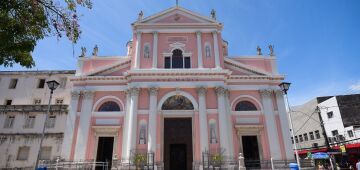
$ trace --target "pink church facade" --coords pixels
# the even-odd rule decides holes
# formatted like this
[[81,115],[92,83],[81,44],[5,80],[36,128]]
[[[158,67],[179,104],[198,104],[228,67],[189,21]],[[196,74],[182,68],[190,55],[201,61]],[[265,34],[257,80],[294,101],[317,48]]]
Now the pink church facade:
[[[62,157],[69,160],[92,160],[101,161],[118,160],[123,163],[128,163],[136,152],[153,153],[156,165],[165,169],[182,166],[186,169],[202,166],[204,153],[220,151],[223,156],[235,160],[240,152],[248,160],[293,160],[294,158],[283,96],[278,86],[285,76],[278,74],[275,55],[267,56],[261,55],[237,57],[229,57],[227,53],[227,42],[222,39],[221,33],[223,25],[216,20],[215,14],[210,17],[205,17],[180,7],[174,7],[145,18],[140,14],[138,20],[132,24],[133,38],[127,45],[128,51],[127,56],[104,57],[92,56],[79,58],[76,74],[72,79],[73,88],[63,144]],[[175,160],[183,160],[182,164]]]

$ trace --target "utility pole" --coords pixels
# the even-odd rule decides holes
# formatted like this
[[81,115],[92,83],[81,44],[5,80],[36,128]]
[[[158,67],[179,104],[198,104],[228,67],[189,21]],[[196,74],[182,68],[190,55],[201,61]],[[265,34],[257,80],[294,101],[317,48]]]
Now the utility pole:
[[325,139],[325,141],[327,148],[328,152],[331,148],[328,140],[328,137],[326,133],[325,127],[324,126],[324,122],[321,115],[321,111],[319,107],[320,106],[316,106],[316,110],[318,114],[320,121],[320,125],[322,129],[322,133]]

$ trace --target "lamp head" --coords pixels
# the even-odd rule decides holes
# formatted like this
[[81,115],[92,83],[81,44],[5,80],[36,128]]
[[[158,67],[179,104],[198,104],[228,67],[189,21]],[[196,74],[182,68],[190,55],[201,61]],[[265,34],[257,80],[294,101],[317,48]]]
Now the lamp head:
[[279,86],[284,93],[285,94],[287,94],[287,92],[289,89],[291,83],[285,82],[281,82],[283,83],[279,84]]
[[53,80],[49,81],[46,82],[48,86],[51,91],[55,90],[59,85],[59,83],[57,81]]

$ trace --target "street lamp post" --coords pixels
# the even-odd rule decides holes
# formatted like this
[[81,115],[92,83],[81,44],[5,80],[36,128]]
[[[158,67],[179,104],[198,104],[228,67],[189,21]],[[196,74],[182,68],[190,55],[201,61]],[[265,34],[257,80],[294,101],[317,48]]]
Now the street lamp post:
[[45,114],[45,119],[42,131],[40,142],[39,148],[38,152],[35,166],[35,170],[38,168],[39,161],[41,152],[41,149],[43,141],[45,134],[46,123],[50,109],[50,106],[53,92],[59,85],[59,83],[57,81],[53,80],[45,82],[47,83],[48,87],[50,90],[50,97],[48,102],[48,106],[47,110]]
[[291,83],[285,82],[283,82],[280,84],[279,85],[285,96],[288,108],[289,113],[288,116],[290,123],[290,130],[292,138],[293,146],[295,151],[296,159],[299,169],[300,170],[301,170],[301,168],[299,156],[295,140],[295,138],[293,130],[293,125],[291,115],[291,110],[290,105],[288,99],[287,92],[289,89]]

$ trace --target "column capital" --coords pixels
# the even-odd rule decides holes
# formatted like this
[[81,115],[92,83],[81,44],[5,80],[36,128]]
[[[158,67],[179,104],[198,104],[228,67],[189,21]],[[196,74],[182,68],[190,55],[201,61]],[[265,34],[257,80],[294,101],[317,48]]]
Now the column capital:
[[158,31],[153,31],[153,35],[158,35]]
[[150,87],[149,90],[149,94],[152,96],[157,96],[159,88],[155,87]]
[[132,96],[138,96],[140,91],[140,89],[135,87],[128,89],[128,93]]
[[200,36],[202,32],[200,31],[196,31],[197,36]]
[[216,30],[214,31],[212,31],[212,33],[213,35],[217,35],[218,31]]
[[74,91],[71,91],[71,98],[75,99],[79,97],[80,95],[80,91],[76,90],[72,90]]
[[226,89],[224,87],[220,86],[218,87],[216,87],[215,90],[218,96],[224,96],[225,94]]
[[82,93],[85,99],[91,99],[93,97],[94,93],[94,91],[87,90],[83,90],[85,91],[82,91]]
[[139,36],[143,33],[140,31],[136,31],[136,35]]
[[205,87],[198,87],[197,90],[198,95],[201,96],[205,96],[207,91],[207,88]]
[[284,95],[283,91],[282,91],[278,89],[277,89],[273,91],[276,93],[274,94],[282,96]]
[[261,95],[261,96],[266,97],[270,97],[273,92],[273,90],[271,89],[263,89],[259,90],[259,91]]

